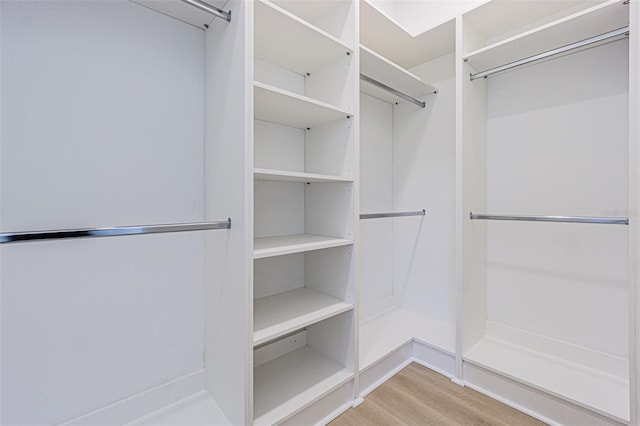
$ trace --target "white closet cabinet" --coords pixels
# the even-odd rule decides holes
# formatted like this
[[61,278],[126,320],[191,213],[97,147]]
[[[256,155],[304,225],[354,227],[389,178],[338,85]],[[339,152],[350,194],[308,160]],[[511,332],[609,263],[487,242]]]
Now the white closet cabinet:
[[630,324],[633,317],[629,302],[634,286],[630,279],[637,259],[630,256],[635,217],[630,224],[470,220],[470,214],[627,218],[634,209],[629,187],[636,165],[630,160],[634,139],[629,139],[629,39],[622,34],[578,51],[479,79],[469,75],[629,26],[629,3],[622,1],[562,3],[532,2],[516,6],[507,2],[492,2],[466,13],[459,21],[459,154],[458,172],[461,183],[459,220],[462,232],[461,309],[461,349],[464,382],[504,398],[550,422],[565,424],[623,424],[630,421]]
[[[360,194],[360,232],[359,251],[360,275],[360,331],[359,338],[360,396],[364,396],[392,374],[414,359],[450,377],[455,377],[455,295],[454,258],[455,231],[451,219],[455,213],[455,21],[450,21],[415,37],[387,15],[364,1],[361,5],[361,74],[425,103],[424,108],[365,80],[361,81]],[[394,217],[392,214],[417,213],[425,209],[426,215]],[[369,217],[377,213],[393,213],[388,217]]]

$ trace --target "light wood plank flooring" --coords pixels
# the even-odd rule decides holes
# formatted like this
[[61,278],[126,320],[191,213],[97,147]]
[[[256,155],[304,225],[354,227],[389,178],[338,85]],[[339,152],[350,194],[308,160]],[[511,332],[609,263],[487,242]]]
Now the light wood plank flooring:
[[507,426],[538,426],[546,424],[471,389],[454,384],[449,379],[422,366],[412,363],[366,397],[364,403],[355,408],[351,408],[332,422],[329,426],[365,426],[369,425],[384,426],[408,425],[413,426],[442,425],[466,425],[473,426],[484,425]]

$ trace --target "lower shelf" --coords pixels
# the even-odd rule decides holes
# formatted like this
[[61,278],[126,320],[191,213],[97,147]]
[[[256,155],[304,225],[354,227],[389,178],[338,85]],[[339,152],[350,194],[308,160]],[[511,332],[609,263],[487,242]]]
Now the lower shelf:
[[629,383],[622,378],[550,355],[517,345],[486,335],[464,355],[464,361],[540,390],[618,421],[629,422]]
[[192,396],[184,399],[129,423],[130,426],[162,426],[185,425],[195,426],[218,425],[231,425],[231,423],[221,410],[207,391],[200,391]]
[[404,345],[414,340],[452,355],[455,354],[455,326],[403,308],[395,308],[362,323],[360,327],[360,371],[364,370]]
[[352,379],[354,374],[338,363],[322,355],[308,346],[296,350],[274,360],[258,366],[254,370],[254,425],[275,424],[284,419]]

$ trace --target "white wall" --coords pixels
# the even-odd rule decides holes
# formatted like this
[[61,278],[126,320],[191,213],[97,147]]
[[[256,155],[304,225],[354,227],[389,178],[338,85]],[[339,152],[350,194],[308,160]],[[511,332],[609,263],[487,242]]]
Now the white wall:
[[[2,231],[31,230],[202,221],[203,217],[204,40],[203,31],[127,1],[40,1],[36,2],[2,1],[1,7],[1,162],[0,223]],[[203,236],[198,233],[11,244],[0,248],[2,329],[2,424],[50,424],[60,422],[203,368],[204,317]]]
[[[488,80],[487,139],[487,208],[490,213],[511,214],[598,216],[625,216],[627,211],[628,87],[628,42],[624,40],[499,75]],[[625,358],[628,352],[627,230],[624,226],[506,222],[488,224],[488,267],[487,272],[488,320]]]
[[399,218],[394,221],[394,285],[402,306],[451,324],[455,322],[454,249],[455,241],[454,227],[455,207],[455,102],[454,55],[450,54],[410,70],[438,88],[438,94],[426,97],[427,108],[422,109],[405,102],[394,107],[394,174],[393,178],[394,208],[399,211],[426,209],[426,216],[422,218]]
[[[391,104],[365,94],[360,94],[360,132],[360,209],[362,213],[377,213],[393,211],[393,110]],[[360,223],[360,301],[363,307],[393,295],[393,219],[387,218],[360,220]]]

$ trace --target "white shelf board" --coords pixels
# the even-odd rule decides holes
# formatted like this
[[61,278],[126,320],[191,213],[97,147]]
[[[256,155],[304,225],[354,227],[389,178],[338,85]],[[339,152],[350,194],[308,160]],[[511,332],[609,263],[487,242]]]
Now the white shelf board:
[[365,321],[360,324],[359,334],[360,340],[359,360],[360,370],[365,370],[401,347],[415,339],[421,343],[451,355],[455,355],[455,325],[436,320],[416,312],[401,308],[395,308]]
[[412,34],[405,30],[401,25],[375,7],[368,0],[360,0],[360,39],[362,44],[377,52],[403,68],[409,69],[454,51],[455,47],[455,22],[452,20],[420,34]]
[[[394,89],[415,98],[419,98],[425,95],[435,93],[437,89],[421,80],[420,78],[387,59],[365,46],[360,45],[361,73]],[[388,92],[368,83],[361,81],[361,91],[375,97],[391,103],[402,101],[402,99]]]
[[353,182],[353,177],[338,176],[319,174],[278,170],[258,168],[254,168],[254,180],[268,181],[287,182],[314,183],[350,182]]
[[274,360],[254,368],[254,425],[271,425],[277,423],[301,408],[313,402],[352,379],[354,375],[343,366],[317,352],[309,347],[305,346]]
[[219,425],[230,425],[232,424],[219,407],[207,391],[203,390],[189,397],[142,417],[135,420],[127,425],[134,426],[162,426],[185,425],[196,426]]
[[[222,24],[227,24],[225,21],[199,9],[179,0],[130,0],[134,2],[159,12],[202,29],[206,29],[208,25],[212,24],[214,19],[220,20]],[[222,0],[202,0],[203,2],[223,10],[229,11],[224,8],[226,1]]]
[[490,336],[485,336],[462,357],[465,361],[507,377],[599,413],[623,422],[629,422],[629,383],[624,379],[556,357],[503,341]]
[[255,4],[255,57],[302,75],[310,73],[347,55],[354,50],[332,35],[310,24],[294,15],[288,11],[266,0],[257,0]]
[[598,35],[627,26],[629,22],[629,6],[623,4],[624,0],[612,0],[557,20],[469,53],[463,59],[479,72],[519,60]]
[[352,113],[339,107],[269,85],[261,82],[254,82],[254,118],[260,120],[284,125],[297,128],[310,128],[330,122],[351,117]]
[[353,244],[353,240],[309,234],[297,234],[281,236],[254,238],[254,259],[256,259],[323,249],[349,245]]
[[353,309],[353,305],[344,301],[313,290],[308,288],[299,288],[287,292],[255,300],[254,305],[254,328],[253,341],[254,345],[258,345],[320,321]]

